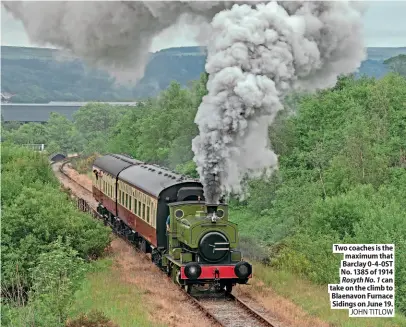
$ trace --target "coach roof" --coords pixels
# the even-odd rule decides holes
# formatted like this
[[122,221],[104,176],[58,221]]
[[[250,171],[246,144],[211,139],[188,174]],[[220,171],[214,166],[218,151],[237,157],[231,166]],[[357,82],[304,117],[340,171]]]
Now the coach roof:
[[137,160],[123,155],[113,154],[109,154],[104,156],[100,157],[95,160],[94,165],[98,167],[103,171],[107,172],[115,177],[117,177],[120,172],[124,169],[133,165],[142,164],[143,162]]
[[115,177],[119,176],[119,179],[144,191],[153,196],[158,197],[163,190],[177,184],[190,183],[202,187],[201,183],[196,179],[192,179],[182,175],[178,174],[159,166],[144,163],[135,159],[120,155],[110,154],[96,159],[94,165],[111,174]]
[[185,176],[177,174],[164,168],[155,165],[145,164],[135,165],[127,168],[120,173],[119,178],[121,180],[135,186],[140,189],[153,196],[158,197],[162,191],[174,185],[186,183],[193,183],[197,186],[203,187],[198,180],[189,178]]

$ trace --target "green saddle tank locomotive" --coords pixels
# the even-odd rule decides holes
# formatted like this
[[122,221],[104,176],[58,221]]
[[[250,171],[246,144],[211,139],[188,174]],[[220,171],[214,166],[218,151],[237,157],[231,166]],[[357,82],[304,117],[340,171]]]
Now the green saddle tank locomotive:
[[93,196],[99,202],[98,211],[109,225],[146,253],[151,253],[151,260],[174,280],[189,292],[193,285],[207,285],[230,293],[234,284],[246,284],[252,275],[252,267],[248,262],[242,261],[241,253],[238,249],[238,230],[237,225],[229,221],[227,204],[223,203],[214,205],[205,203],[202,184],[197,180],[180,175],[159,166],[145,163],[123,155],[109,154],[96,159],[93,165]]

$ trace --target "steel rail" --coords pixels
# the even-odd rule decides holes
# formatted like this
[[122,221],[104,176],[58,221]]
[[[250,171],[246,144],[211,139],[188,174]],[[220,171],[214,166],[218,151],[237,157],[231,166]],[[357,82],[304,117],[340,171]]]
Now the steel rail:
[[270,322],[269,319],[266,318],[253,308],[244,301],[236,297],[232,294],[227,295],[238,305],[244,309],[248,313],[253,316],[264,324],[268,325],[270,327],[277,327],[275,324],[275,323]]

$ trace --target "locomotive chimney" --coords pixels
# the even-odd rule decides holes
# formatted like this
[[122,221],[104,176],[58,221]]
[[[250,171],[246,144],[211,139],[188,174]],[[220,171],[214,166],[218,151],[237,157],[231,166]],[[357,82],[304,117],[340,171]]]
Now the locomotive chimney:
[[216,204],[207,204],[207,212],[208,214],[212,214],[217,212],[218,205]]

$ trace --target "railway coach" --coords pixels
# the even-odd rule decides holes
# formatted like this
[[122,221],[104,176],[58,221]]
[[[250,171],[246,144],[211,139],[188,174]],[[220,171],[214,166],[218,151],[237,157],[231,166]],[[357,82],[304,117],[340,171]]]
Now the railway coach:
[[[93,196],[98,202],[98,211],[104,218],[105,222],[146,253],[151,253],[151,260],[163,270],[177,283],[190,292],[193,285],[208,285],[219,291],[231,292],[233,285],[247,283],[252,273],[252,265],[242,260],[241,253],[238,249],[238,226],[228,220],[228,208],[226,203],[215,205],[205,203],[202,184],[198,180],[177,174],[162,167],[145,163],[124,155],[109,154],[98,158],[94,161],[92,178],[93,182]],[[169,215],[169,228],[165,225]]]

